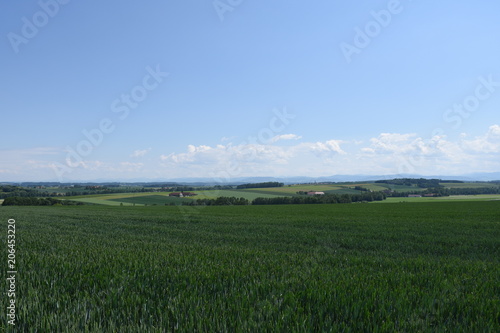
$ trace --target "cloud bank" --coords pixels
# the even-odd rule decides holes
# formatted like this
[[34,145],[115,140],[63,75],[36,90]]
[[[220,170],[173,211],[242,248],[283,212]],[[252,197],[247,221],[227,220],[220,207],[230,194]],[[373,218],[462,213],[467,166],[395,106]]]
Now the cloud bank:
[[[500,126],[496,124],[489,127],[482,135],[474,136],[462,133],[458,139],[452,140],[443,135],[425,138],[413,133],[383,133],[363,141],[348,141],[337,139],[309,142],[298,134],[285,134],[276,136],[265,143],[247,143],[235,144],[224,139],[223,144],[212,145],[188,145],[184,151],[164,153],[156,156],[151,153],[152,149],[136,150],[120,159],[98,160],[84,160],[71,168],[68,178],[73,180],[155,178],[202,177],[224,178],[254,176],[329,176],[339,174],[356,174],[377,175],[407,173],[426,175],[458,175],[477,172],[498,172],[500,168]],[[0,181],[46,181],[55,179],[54,168],[59,164],[64,163],[64,149],[50,147],[21,150],[0,151]]]

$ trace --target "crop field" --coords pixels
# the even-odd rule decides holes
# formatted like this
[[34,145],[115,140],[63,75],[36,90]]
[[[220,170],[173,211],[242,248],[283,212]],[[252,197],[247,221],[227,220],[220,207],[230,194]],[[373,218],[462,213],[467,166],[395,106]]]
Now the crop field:
[[100,205],[116,206],[123,205],[127,206],[136,205],[159,205],[180,204],[183,202],[190,202],[197,199],[215,199],[220,196],[235,197],[243,197],[249,200],[252,200],[258,197],[275,197],[280,196],[279,194],[263,193],[246,190],[208,190],[204,191],[189,191],[197,194],[196,196],[183,198],[173,197],[168,196],[170,192],[140,193],[99,194],[95,195],[76,196],[68,197],[69,200]]
[[360,193],[360,191],[354,190],[354,186],[360,186],[367,189],[374,191],[382,191],[388,188],[377,184],[371,183],[358,183],[354,184],[348,183],[350,184],[307,184],[293,185],[280,187],[270,188],[250,189],[246,189],[246,191],[261,193],[276,194],[282,196],[291,195],[295,195],[299,191],[307,192],[310,191],[318,191],[322,192],[335,194],[352,193]]
[[432,202],[455,201],[500,201],[500,195],[496,194],[484,194],[486,195],[480,194],[482,195],[455,195],[439,197],[389,197],[382,201],[375,201],[372,203],[397,203],[408,202],[412,203],[427,202]]
[[113,206],[118,206],[123,205],[128,206],[139,205],[137,206],[146,205],[162,205],[174,203],[175,204],[179,204],[188,198],[168,197],[169,192],[157,192],[155,193],[129,193],[107,194],[103,194],[79,196],[68,197],[68,200],[87,203],[91,204]]
[[[121,206],[0,207],[0,219],[4,228],[2,247],[6,258],[7,219],[16,219],[17,313],[17,331],[22,332],[281,332],[427,332],[492,332],[500,330],[500,201],[484,202],[435,202],[431,203],[257,206],[181,207],[163,206],[133,207]],[[8,271],[6,259],[0,260],[0,270]],[[0,297],[0,308],[6,309],[7,297]],[[7,324],[2,320],[0,328],[5,331]]]
[[354,190],[354,187],[358,185],[373,190],[383,190],[387,188],[372,184],[339,185],[333,184],[301,184],[299,185],[286,185],[282,187],[254,188],[243,189],[223,190],[193,191],[199,195],[194,198],[215,198],[219,196],[226,196],[243,197],[249,200],[252,200],[258,197],[262,197],[295,196],[297,192],[302,191],[302,192],[315,191],[338,194],[349,193],[360,193],[360,191]]
[[[179,205],[185,202],[191,202],[192,200],[209,198],[214,199],[219,196],[236,197],[243,197],[249,200],[252,200],[258,197],[272,197],[285,196],[285,193],[279,194],[271,190],[257,189],[247,189],[243,190],[220,190],[192,191],[199,194],[193,197],[181,198],[168,196],[168,192],[158,192],[153,194],[137,193],[104,194],[68,197],[68,200],[98,205],[117,206],[171,205],[169,204]],[[389,197],[385,200],[381,201],[374,201],[374,203],[390,203],[415,202],[458,201],[456,200],[467,201],[483,201],[500,200],[500,195],[491,194],[493,195],[462,195],[438,197],[423,197],[419,198],[409,197]],[[325,192],[330,193],[342,194],[347,193],[354,194],[360,192],[352,189],[346,188],[332,191]]]
[[444,186],[446,188],[480,188],[497,187],[498,185],[499,184],[490,183],[486,183],[480,182],[482,183],[475,182],[471,182],[473,183],[441,183],[440,185]]
[[[179,205],[185,202],[190,202],[197,199],[215,199],[222,196],[229,197],[242,197],[250,201],[258,197],[270,198],[284,196],[296,196],[298,192],[319,191],[328,194],[358,194],[363,192],[355,189],[358,186],[373,191],[380,191],[386,189],[391,189],[395,191],[423,191],[426,189],[413,186],[366,182],[359,183],[314,184],[287,185],[282,187],[238,189],[210,190],[197,190],[189,191],[196,193],[196,196],[184,198],[170,197],[167,195],[171,192],[162,192],[146,193],[142,192],[88,195],[83,195],[67,197],[70,200],[91,204],[112,206],[157,205]],[[488,183],[443,183],[445,187],[458,188],[472,188],[491,187],[496,185]],[[404,199],[396,198],[390,198],[385,202],[420,201],[432,201],[436,198],[415,200],[417,198],[408,198]],[[439,200],[452,200],[449,198],[442,198]],[[481,197],[475,197],[470,200],[477,200]]]
[[372,191],[382,191],[388,188],[384,186],[381,185],[383,184],[367,183],[366,184],[360,183],[362,184],[357,184],[354,186],[362,186],[362,187]]
[[420,188],[416,186],[403,185],[387,184],[383,184],[382,182],[381,186],[387,189],[389,189],[398,192],[417,191],[423,191],[426,189],[424,188]]
[[107,200],[120,203],[126,203],[134,205],[134,204],[141,205],[156,205],[175,204],[179,204],[184,201],[189,199],[185,198],[171,197],[164,195],[136,195],[138,196],[109,199]]
[[268,188],[254,189],[248,189],[248,191],[266,191],[279,194],[280,196],[287,195],[292,195],[299,191],[324,191],[337,190],[343,187],[334,184],[330,185],[312,184],[301,184],[299,185],[295,185],[279,187]]
[[229,197],[235,197],[239,198],[242,197],[249,200],[252,200],[258,197],[275,197],[282,196],[281,194],[273,192],[260,191],[254,191],[247,189],[238,189],[232,190],[216,190],[196,191],[192,191],[198,194],[190,199],[215,199],[222,196]]
[[342,194],[346,193],[351,194],[358,194],[362,192],[354,189],[355,186],[362,186],[368,189],[375,190],[383,190],[387,188],[372,184],[351,184],[347,185],[325,184],[302,184],[300,185],[288,185],[281,187],[259,188],[240,189],[228,190],[193,191],[199,195],[193,198],[215,198],[219,196],[228,196],[241,197],[252,200],[258,197],[267,197],[265,198],[288,196],[295,196],[300,191],[304,192],[313,191],[323,192],[333,194]]

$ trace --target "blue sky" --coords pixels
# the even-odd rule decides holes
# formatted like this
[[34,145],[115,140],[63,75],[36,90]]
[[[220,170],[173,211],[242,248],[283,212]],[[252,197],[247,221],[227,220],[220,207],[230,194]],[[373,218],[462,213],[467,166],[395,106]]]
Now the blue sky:
[[245,176],[326,176],[340,174],[390,174],[405,173],[453,175],[500,171],[500,20],[500,4],[492,1],[374,1],[359,3],[348,1],[318,1],[311,3],[278,0],[270,2],[242,0],[198,1],[149,1],[143,2],[44,0],[0,3],[0,74],[0,101],[3,139],[0,143],[0,181],[115,180],[191,177],[235,178]]

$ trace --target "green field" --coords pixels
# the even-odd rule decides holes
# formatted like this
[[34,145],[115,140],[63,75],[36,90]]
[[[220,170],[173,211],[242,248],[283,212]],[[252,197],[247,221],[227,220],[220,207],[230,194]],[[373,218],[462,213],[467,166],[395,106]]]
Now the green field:
[[180,204],[185,200],[189,200],[188,198],[168,197],[169,192],[157,192],[153,193],[129,193],[107,194],[100,194],[68,197],[68,200],[99,205],[118,206],[123,205],[127,206],[140,205],[151,205]]
[[399,185],[391,184],[385,184],[381,183],[380,185],[385,188],[394,191],[399,192],[418,191],[423,191],[427,189],[425,188],[420,188],[416,186]]
[[137,196],[108,199],[106,200],[121,203],[125,203],[134,205],[161,205],[176,204],[180,204],[185,201],[190,199],[185,198],[171,197],[164,195],[135,195]]
[[[209,190],[199,190],[189,191],[196,193],[196,196],[184,198],[170,197],[167,195],[171,192],[142,192],[107,194],[85,195],[66,197],[69,200],[98,205],[118,206],[122,205],[126,206],[141,205],[179,205],[185,202],[190,202],[197,199],[215,199],[222,196],[229,197],[244,198],[251,201],[259,197],[270,198],[284,196],[295,196],[300,191],[305,192],[312,191],[316,191],[339,195],[346,194],[358,194],[363,192],[355,189],[356,185],[372,191],[381,191],[385,189],[390,189],[397,192],[406,191],[423,191],[426,189],[413,186],[398,185],[369,182],[361,182],[359,183],[312,184],[287,185],[282,187],[239,189]],[[454,188],[470,188],[491,187],[495,184],[487,183],[443,183],[444,186]],[[428,198],[416,200],[415,198],[388,198],[387,202],[395,202],[432,201],[436,198]],[[444,197],[440,200],[455,200],[452,198]],[[479,196],[470,197],[471,200],[478,200]]]
[[[440,202],[373,205],[366,204],[193,207],[150,206],[146,207],[67,206],[55,207],[0,207],[0,218],[6,234],[8,218],[16,219],[17,332],[316,332],[320,331],[343,332],[494,332],[500,330],[500,201],[483,202]],[[7,309],[5,292],[0,299],[0,307]],[[0,261],[0,270],[7,272],[7,259]],[[2,237],[2,246],[6,258],[6,237]],[[6,323],[3,319],[0,327],[5,331]]]
[[[243,190],[224,190],[192,191],[199,195],[186,198],[168,197],[169,192],[141,193],[102,194],[70,197],[67,200],[82,202],[89,204],[112,206],[118,206],[122,205],[126,206],[159,205],[178,205],[191,202],[197,199],[214,199],[220,196],[235,197],[243,197],[251,201],[258,197],[276,197],[288,195],[287,192],[280,193],[271,189],[267,190],[263,189],[247,189]],[[383,201],[373,201],[377,203],[421,202],[448,201],[464,200],[467,201],[481,201],[500,200],[500,195],[460,195],[462,196],[426,197],[419,198],[397,197],[389,197]],[[346,188],[336,189],[324,193],[342,194],[347,193],[352,194],[359,193],[359,191]]]
[[483,188],[498,187],[498,184],[491,183],[477,182],[472,182],[468,183],[464,182],[465,183],[440,183],[443,187],[448,188]]
[[212,191],[194,191],[200,194],[194,198],[215,198],[219,196],[228,196],[243,197],[250,200],[260,197],[294,196],[300,191],[304,192],[313,191],[323,192],[333,194],[345,194],[343,193],[356,194],[361,192],[353,189],[356,186],[360,186],[375,191],[379,191],[387,188],[375,184],[365,183],[361,183],[359,184],[311,184],[289,185],[281,187],[258,188],[227,190]]
[[295,185],[279,187],[270,188],[252,189],[248,189],[248,191],[264,191],[278,194],[283,195],[292,195],[299,191],[305,191],[303,192],[312,191],[324,191],[324,192],[328,191],[341,189],[342,187],[334,184],[330,185],[312,184],[301,184],[299,185]]
[[66,199],[73,201],[95,204],[100,205],[118,206],[122,204],[130,206],[133,205],[158,205],[181,204],[184,202],[192,202],[192,200],[201,199],[215,199],[220,196],[235,197],[243,197],[249,200],[252,200],[258,197],[276,197],[281,195],[279,194],[268,194],[245,190],[207,190],[205,191],[190,191],[198,194],[196,196],[183,198],[173,197],[168,196],[170,192],[138,193],[101,194],[94,195],[76,196],[69,197]]
[[316,191],[335,194],[354,193],[360,193],[360,191],[354,190],[354,186],[360,186],[367,189],[374,191],[382,191],[388,188],[377,184],[371,183],[360,183],[352,184],[348,184],[302,184],[271,188],[264,188],[250,189],[244,190],[251,192],[272,194],[284,196],[285,195],[294,195],[300,191],[306,192],[311,191]]
[[496,194],[490,194],[492,195],[485,194],[487,195],[457,195],[438,197],[389,197],[385,199],[387,200],[381,201],[374,201],[374,203],[400,203],[409,202],[413,203],[426,202],[432,202],[455,201],[500,201],[500,195]]
[[244,189],[233,190],[218,190],[196,191],[192,191],[198,195],[190,198],[193,199],[215,199],[222,196],[229,197],[235,197],[239,198],[242,197],[249,200],[252,200],[258,197],[274,197],[281,196],[281,193],[269,192],[264,192],[266,191],[261,192]]

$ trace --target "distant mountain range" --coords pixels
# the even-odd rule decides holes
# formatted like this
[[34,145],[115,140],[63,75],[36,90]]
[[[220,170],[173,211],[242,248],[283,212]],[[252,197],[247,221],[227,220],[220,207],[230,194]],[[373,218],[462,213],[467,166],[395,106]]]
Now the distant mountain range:
[[[195,186],[224,184],[226,185],[230,184],[235,185],[249,183],[270,182],[268,181],[281,182],[286,184],[332,182],[355,182],[372,181],[399,178],[420,178],[450,180],[471,181],[493,181],[500,180],[500,172],[492,173],[475,173],[453,176],[435,175],[402,174],[380,175],[337,175],[318,177],[307,177],[303,176],[289,177],[236,177],[225,182],[222,182],[213,178],[184,178],[164,179],[160,178],[152,179],[146,178],[124,179],[100,179],[84,181],[80,180],[69,180],[64,182],[64,184],[83,183],[87,184],[90,183],[98,184],[103,183],[137,183],[141,184],[150,183],[161,183],[186,184]],[[35,184],[61,184],[55,180],[51,182],[0,182],[0,184],[20,184],[24,185]]]
[[[338,175],[318,177],[308,177],[304,176],[288,177],[240,177],[232,179],[226,183],[233,184],[254,183],[274,181],[275,182],[282,182],[286,184],[325,182],[348,182],[371,181],[399,178],[419,178],[436,179],[449,180],[472,181],[493,181],[500,180],[500,172],[495,173],[478,173],[455,176],[433,175],[403,174],[381,175]],[[181,183],[207,183],[211,184],[218,183],[212,178],[177,178],[170,181]]]

